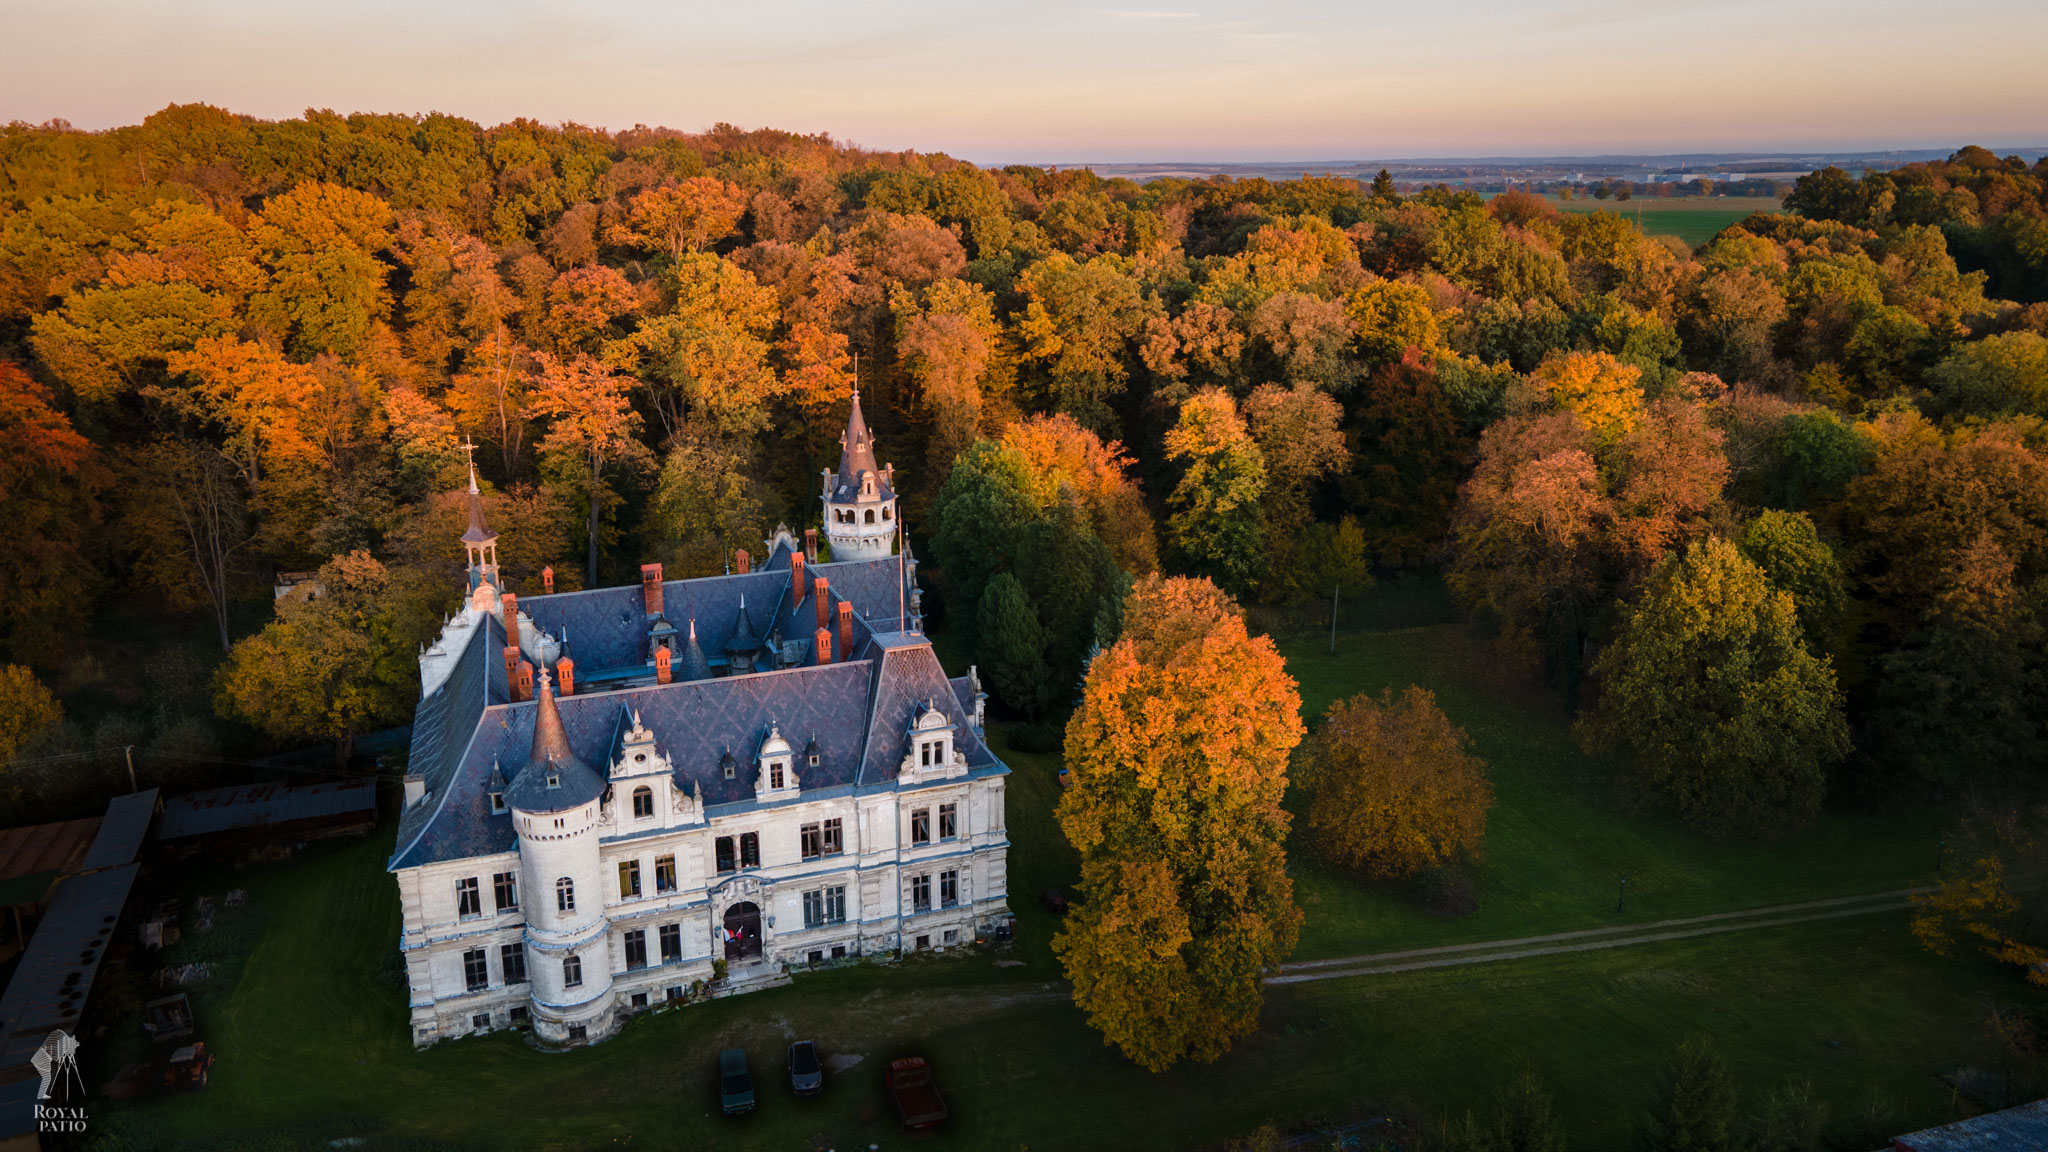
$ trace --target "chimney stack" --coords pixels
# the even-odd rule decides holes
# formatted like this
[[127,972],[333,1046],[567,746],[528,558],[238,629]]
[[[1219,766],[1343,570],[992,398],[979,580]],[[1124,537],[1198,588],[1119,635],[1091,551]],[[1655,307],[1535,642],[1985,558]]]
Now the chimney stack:
[[556,670],[556,686],[558,695],[564,696],[572,695],[574,691],[574,668],[573,661],[567,656],[563,656],[557,661]]
[[504,593],[501,598],[503,622],[507,638],[507,645],[516,649],[520,644],[520,632],[517,615],[516,594]]
[[545,566],[541,572],[545,594],[553,594],[554,590],[554,574],[551,566]]
[[818,530],[814,528],[806,528],[804,535],[805,539],[804,552],[811,563],[816,563]]
[[670,649],[662,647],[655,650],[655,666],[658,683],[665,684],[672,682],[672,657]]
[[829,627],[831,622],[830,615],[829,587],[827,577],[819,576],[813,579],[812,585],[818,626],[823,629]]
[[852,650],[852,627],[853,611],[850,602],[840,601],[837,606],[838,639],[840,651],[839,659],[843,662],[851,658]]
[[532,700],[534,695],[534,666],[529,662],[521,658],[517,666],[517,676],[519,696],[519,700]]
[[648,616],[660,615],[664,612],[663,597],[663,568],[660,563],[646,564],[641,567],[644,613]]
[[807,588],[807,582],[805,578],[806,562],[802,552],[792,554],[790,560],[792,577],[791,606],[792,610],[801,603]]
[[520,649],[516,646],[508,646],[503,649],[503,655],[508,683],[508,692],[514,702],[524,699],[519,690],[519,668],[521,661]]
[[816,651],[815,662],[819,665],[824,665],[832,663],[832,634],[828,628],[820,627],[815,631],[815,641]]
[[751,555],[746,549],[737,549],[735,555],[735,566],[739,574],[748,574],[751,570]]

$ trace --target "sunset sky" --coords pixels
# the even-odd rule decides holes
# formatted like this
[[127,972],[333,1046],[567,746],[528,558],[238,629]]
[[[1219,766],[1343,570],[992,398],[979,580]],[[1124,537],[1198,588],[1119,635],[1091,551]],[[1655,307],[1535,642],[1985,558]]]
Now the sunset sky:
[[1726,0],[1560,0],[1390,4],[1311,0],[1147,6],[975,5],[908,2],[760,4],[542,0],[335,0],[317,5],[257,0],[69,0],[34,3],[0,0],[9,63],[0,73],[0,120],[64,118],[84,128],[130,123],[170,102],[206,102],[269,118],[306,110],[444,111],[491,123],[519,116],[620,128],[643,122],[697,130],[719,121],[819,133],[876,147],[942,151],[983,162],[1345,159],[1407,156],[2038,144],[2048,141],[2048,75],[2037,56],[2048,35],[2048,5],[2035,0]]

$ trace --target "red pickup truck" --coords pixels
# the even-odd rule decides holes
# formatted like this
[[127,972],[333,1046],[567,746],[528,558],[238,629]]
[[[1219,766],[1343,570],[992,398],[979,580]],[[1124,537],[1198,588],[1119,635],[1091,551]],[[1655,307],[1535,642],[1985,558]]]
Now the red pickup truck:
[[902,1127],[909,1129],[931,1128],[947,1120],[948,1112],[935,1084],[928,1063],[921,1057],[910,1057],[892,1061],[885,1074],[886,1087],[897,1109]]

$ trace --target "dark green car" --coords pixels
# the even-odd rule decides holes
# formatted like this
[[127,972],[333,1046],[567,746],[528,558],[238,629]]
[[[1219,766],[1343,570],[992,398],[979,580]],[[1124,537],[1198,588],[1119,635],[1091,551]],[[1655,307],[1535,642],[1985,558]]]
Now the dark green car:
[[744,1050],[735,1048],[722,1051],[719,1056],[719,1081],[722,1112],[727,1115],[737,1115],[751,1112],[757,1106],[753,1083]]

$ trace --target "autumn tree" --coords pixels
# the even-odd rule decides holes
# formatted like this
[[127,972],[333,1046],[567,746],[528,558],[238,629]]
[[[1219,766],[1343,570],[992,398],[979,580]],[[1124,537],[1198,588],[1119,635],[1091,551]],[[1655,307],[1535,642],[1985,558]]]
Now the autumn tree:
[[1147,575],[1157,568],[1157,547],[1153,521],[1137,483],[1129,474],[1134,461],[1117,440],[1106,441],[1067,414],[1030,417],[1005,429],[999,439],[1004,448],[1019,455],[1025,491],[1032,504],[1043,511],[1051,509],[1071,495],[1085,508],[1088,526],[1109,550],[1119,568],[1134,575]]
[[1641,418],[1643,402],[1639,368],[1622,362],[1607,353],[1575,352],[1555,355],[1545,360],[1530,377],[1531,383],[1561,408],[1578,414],[1601,443],[1612,443],[1634,430]]
[[1181,407],[1179,419],[1165,437],[1166,459],[1183,463],[1182,477],[1169,498],[1168,538],[1194,571],[1216,580],[1226,589],[1244,590],[1261,571],[1265,560],[1261,501],[1267,484],[1264,458],[1229,395],[1215,388],[1191,396]]
[[1339,425],[1343,411],[1333,397],[1310,384],[1296,382],[1290,389],[1264,383],[1245,399],[1242,413],[1260,453],[1267,480],[1262,502],[1267,540],[1273,542],[1289,539],[1312,519],[1309,504],[1312,484],[1341,470],[1349,457]]
[[1031,499],[1025,463],[1020,455],[991,442],[981,440],[962,453],[934,501],[931,551],[943,574],[946,601],[955,625],[971,630],[986,586],[995,574],[1010,568],[1025,531],[1037,518],[1039,511]]
[[253,540],[244,488],[233,464],[213,448],[187,441],[166,439],[145,446],[124,464],[125,482],[119,490],[119,526],[140,576],[166,593],[173,607],[208,607],[223,651],[229,650],[228,607],[237,590],[242,553]]
[[676,441],[663,459],[643,528],[649,537],[650,553],[663,559],[673,579],[721,574],[734,550],[765,538],[764,508],[745,456],[716,440],[687,438]]
[[1430,691],[1411,685],[1397,700],[1389,688],[1376,700],[1365,694],[1332,703],[1315,733],[1305,742],[1298,780],[1311,799],[1305,817],[1320,856],[1334,864],[1382,878],[1405,876],[1464,857],[1478,856],[1493,795],[1483,762],[1470,753],[1470,739],[1443,714]]
[[1349,465],[1338,481],[1346,505],[1355,511],[1368,538],[1373,559],[1392,566],[1413,566],[1448,533],[1459,484],[1473,451],[1429,361],[1406,354],[1368,379],[1354,418],[1346,431]]
[[651,394],[666,437],[674,435],[688,423],[700,423],[729,435],[756,433],[769,425],[770,405],[788,386],[771,368],[769,337],[779,314],[775,294],[738,265],[711,253],[695,253],[680,258],[670,271],[676,283],[675,305],[670,311],[649,317],[630,335],[607,345],[602,359],[613,368],[634,371],[651,380]]
[[1708,537],[1667,563],[1646,590],[1593,670],[1602,683],[1598,710],[1582,727],[1591,742],[1620,751],[1629,782],[1675,807],[1689,822],[1710,832],[1773,836],[1808,824],[1820,811],[1828,768],[1849,752],[1848,737],[1832,666],[1806,648],[1791,594],[1772,588],[1761,570],[1727,542]]
[[941,471],[976,438],[980,425],[984,398],[982,388],[983,376],[996,352],[1000,333],[992,298],[984,290],[959,279],[936,280],[920,293],[900,287],[892,296],[898,355],[918,388],[921,403],[932,430],[927,459]]
[[662,253],[676,259],[702,250],[733,232],[748,207],[744,191],[712,176],[694,176],[679,182],[641,191],[629,200],[623,220],[612,227],[608,236],[614,244]]
[[36,677],[31,669],[20,665],[0,665],[0,770],[4,770],[5,766],[30,739],[63,718],[63,709],[55,697]]
[[8,526],[7,548],[0,549],[0,634],[13,657],[43,666],[62,653],[84,626],[97,573],[89,557],[90,540],[102,514],[99,498],[113,478],[95,448],[55,406],[53,392],[10,362],[0,361],[0,512]]
[[1270,639],[1250,636],[1230,600],[1206,580],[1151,578],[1140,584],[1127,603],[1123,636],[1092,663],[1079,710],[1067,726],[1066,761],[1075,781],[1056,809],[1063,832],[1081,855],[1081,900],[1052,942],[1080,1007],[1108,1044],[1155,1072],[1186,1058],[1211,1063],[1256,1027],[1262,1000],[1261,975],[1291,951],[1300,923],[1282,847],[1290,817],[1282,807],[1288,756],[1300,739],[1299,695]]
[[1092,427],[1103,427],[1111,416],[1107,400],[1121,390],[1128,377],[1127,350],[1157,306],[1144,296],[1127,260],[1111,253],[1080,262],[1063,253],[1057,253],[1026,268],[1017,285],[1027,303],[1016,323],[1028,357],[1045,368],[1057,408]]
[[1911,926],[1915,938],[1929,951],[1944,956],[1972,947],[1999,963],[2015,966],[2031,984],[2048,986],[2048,905],[2037,878],[2048,871],[2048,840],[2040,831],[2048,825],[2048,810],[2023,799],[2008,788],[1966,792],[1963,816],[1949,835],[1948,862],[1936,891],[1915,898],[1916,907]]
[[1791,594],[1804,633],[1815,650],[1825,652],[1843,625],[1848,603],[1847,577],[1832,548],[1820,538],[1812,520],[1803,513],[1765,509],[1750,520],[1737,543],[1744,556],[1759,567],[1772,586]]
[[334,741],[337,767],[348,764],[355,737],[375,725],[395,723],[404,718],[417,692],[415,647],[434,627],[430,601],[414,589],[406,588],[365,551],[335,557],[320,569],[314,595],[290,595],[277,601],[275,617],[263,630],[234,644],[216,679],[217,705],[223,716],[243,720],[278,740],[324,739]]
[[543,353],[537,354],[538,378],[530,401],[531,411],[551,422],[540,446],[560,482],[575,492],[587,510],[587,545],[586,582],[597,587],[601,515],[622,500],[609,483],[608,469],[644,469],[652,456],[636,435],[641,422],[626,396],[631,382],[586,356],[565,363]]

